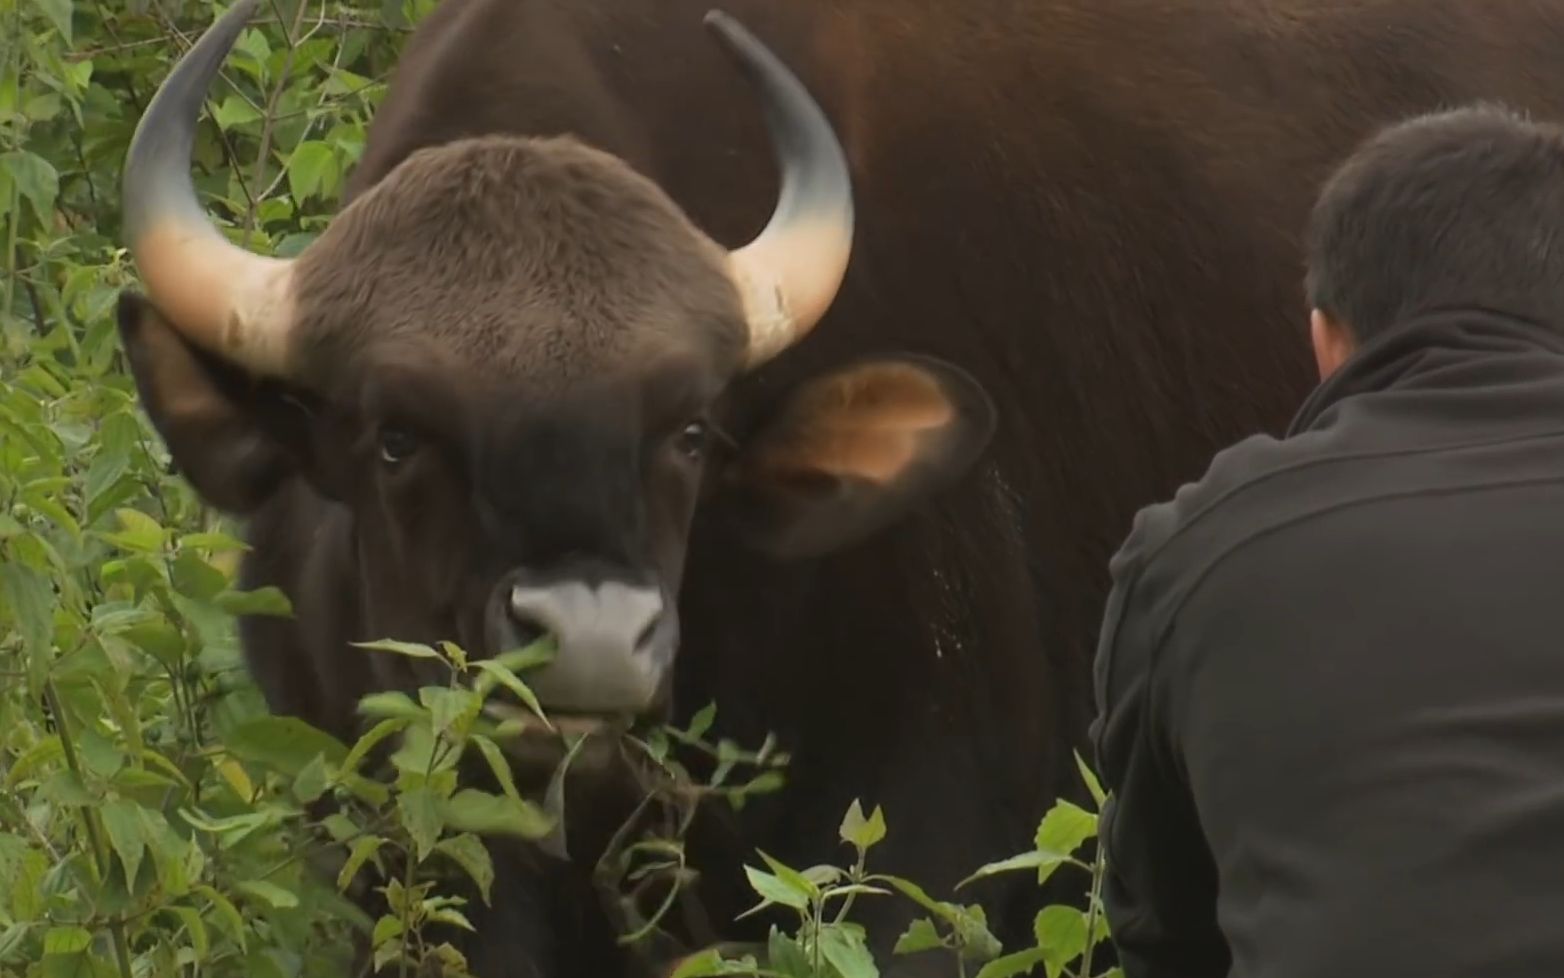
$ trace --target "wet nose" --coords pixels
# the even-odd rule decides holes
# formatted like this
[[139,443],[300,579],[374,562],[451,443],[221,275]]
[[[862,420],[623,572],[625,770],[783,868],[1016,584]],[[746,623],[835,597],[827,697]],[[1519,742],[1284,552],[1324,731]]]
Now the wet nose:
[[517,583],[509,590],[507,612],[519,634],[551,634],[556,641],[555,659],[526,678],[545,708],[594,712],[638,712],[654,702],[671,652],[670,622],[660,588],[611,580],[593,582],[570,580],[545,584]]

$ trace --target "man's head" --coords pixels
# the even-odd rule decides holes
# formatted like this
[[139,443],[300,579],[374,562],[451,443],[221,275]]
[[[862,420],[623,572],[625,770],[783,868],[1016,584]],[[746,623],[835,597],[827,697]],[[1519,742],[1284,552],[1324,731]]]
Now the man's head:
[[1532,121],[1501,106],[1481,105],[1420,116],[1383,129],[1357,150],[1327,182],[1314,208],[1307,239],[1307,298],[1312,307],[1311,332],[1322,377],[1329,375],[1356,347],[1420,313],[1444,305],[1481,306],[1532,317],[1564,327],[1564,128]]

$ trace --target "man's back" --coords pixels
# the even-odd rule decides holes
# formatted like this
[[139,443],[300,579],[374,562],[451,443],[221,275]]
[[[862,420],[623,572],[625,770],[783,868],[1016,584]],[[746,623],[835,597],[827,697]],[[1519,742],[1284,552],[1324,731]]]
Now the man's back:
[[[1107,755],[1128,756],[1128,738],[1144,738],[1166,790],[1187,793],[1210,855],[1189,853],[1191,900],[1210,890],[1235,978],[1371,975],[1542,975],[1564,968],[1564,649],[1564,332],[1476,313],[1448,313],[1376,342],[1323,386],[1302,410],[1290,440],[1250,439],[1218,457],[1206,479],[1141,517],[1115,568],[1133,610],[1110,624],[1098,678],[1101,693],[1142,702],[1133,734],[1109,718],[1098,742]],[[1109,848],[1156,845],[1158,808],[1142,802],[1132,824],[1110,821]],[[1220,953],[1208,947],[1186,974],[1220,973]],[[1178,880],[1140,881],[1139,890],[1178,889]],[[1133,961],[1137,928],[1124,928]]]

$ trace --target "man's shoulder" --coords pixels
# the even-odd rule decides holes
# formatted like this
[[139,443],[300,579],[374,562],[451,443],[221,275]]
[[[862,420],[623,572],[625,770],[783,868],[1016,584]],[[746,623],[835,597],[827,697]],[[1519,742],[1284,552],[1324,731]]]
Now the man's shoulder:
[[[1285,440],[1266,434],[1252,435],[1215,454],[1200,478],[1179,487],[1170,499],[1144,507],[1137,513],[1127,536],[1112,561],[1115,581],[1145,568],[1177,546],[1181,540],[1196,530],[1223,529],[1221,517],[1239,502],[1252,503],[1254,495],[1286,495],[1292,474],[1325,454],[1321,439],[1315,432],[1306,432]],[[1244,528],[1227,526],[1228,533],[1242,533]]]

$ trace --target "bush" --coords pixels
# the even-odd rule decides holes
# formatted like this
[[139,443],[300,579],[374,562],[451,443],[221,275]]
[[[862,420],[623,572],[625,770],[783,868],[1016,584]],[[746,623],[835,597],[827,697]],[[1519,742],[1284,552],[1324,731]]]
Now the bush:
[[[235,588],[236,531],[206,510],[180,478],[140,409],[118,347],[114,313],[118,291],[136,283],[118,234],[118,176],[131,133],[155,85],[218,12],[213,4],[176,0],[0,0],[0,268],[0,674],[0,975],[343,976],[355,946],[371,946],[377,965],[398,971],[437,960],[458,976],[466,966],[442,934],[471,926],[447,884],[461,878],[484,900],[494,872],[480,837],[505,832],[555,845],[564,797],[523,798],[505,771],[509,740],[541,713],[521,719],[487,708],[500,687],[526,702],[525,667],[547,651],[533,648],[496,662],[469,662],[461,648],[380,643],[382,653],[436,657],[448,667],[449,684],[365,700],[374,727],[351,746],[297,721],[268,716],[238,657],[232,614],[289,614],[285,595]],[[324,226],[407,34],[433,0],[312,3],[283,0],[239,39],[201,124],[194,155],[196,189],[233,239],[261,253],[295,254]],[[1003,953],[977,908],[934,899],[913,883],[869,871],[871,849],[888,830],[884,814],[853,807],[841,827],[850,865],[793,870],[759,853],[749,876],[761,900],[797,911],[797,928],[775,934],[759,958],[708,952],[685,961],[682,975],[771,973],[799,978],[860,978],[878,973],[848,912],[858,899],[913,899],[929,913],[901,938],[899,951],[946,947],[962,971],[988,978],[1075,966],[1083,977],[1105,929],[1097,909],[1048,908],[1037,920],[1037,946]],[[778,786],[786,759],[768,744],[753,752],[702,740],[710,709],[687,730],[650,731],[633,743],[679,805],[716,794],[734,802]],[[1063,803],[1041,824],[1037,850],[979,872],[1082,870],[1093,895],[1102,869],[1072,855],[1095,831],[1095,814]],[[690,874],[676,833],[627,835],[599,867],[605,881],[633,891],[656,880],[676,886]],[[718,758],[715,776],[695,788],[668,748],[677,742]],[[494,793],[458,784],[454,766],[468,757],[494,772]],[[626,900],[626,940],[652,932],[659,917]],[[384,911],[371,918],[346,897],[377,885]],[[389,766],[370,768],[383,747]]]

